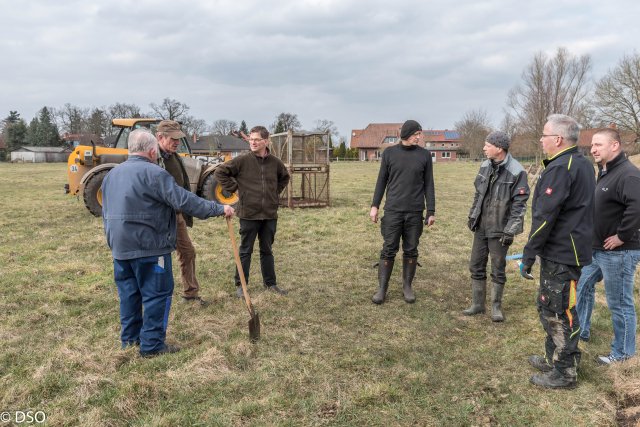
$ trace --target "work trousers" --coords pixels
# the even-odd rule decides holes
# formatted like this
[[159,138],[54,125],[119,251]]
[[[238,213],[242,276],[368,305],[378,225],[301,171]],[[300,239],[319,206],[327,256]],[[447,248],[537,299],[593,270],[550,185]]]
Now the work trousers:
[[414,259],[418,258],[418,247],[420,237],[423,231],[424,219],[422,212],[405,212],[385,211],[384,215],[381,219],[381,233],[384,240],[383,246],[380,255],[380,259],[394,259],[399,249],[400,243],[402,237],[403,258],[409,258]]
[[189,235],[186,223],[181,213],[177,213],[176,251],[180,267],[182,285],[183,287],[183,296],[189,298],[197,297],[199,292],[199,284],[196,275],[196,267],[195,263],[196,257],[196,252]]
[[580,276],[580,267],[565,265],[542,259],[541,263],[540,284],[537,301],[537,305],[542,326],[547,334],[545,345],[546,359],[551,361],[554,367],[566,376],[575,378],[581,354],[578,346],[580,327],[580,323],[575,306],[576,302],[576,286]]
[[158,351],[164,348],[165,339],[174,286],[171,258],[171,254],[147,257],[128,260],[114,260],[114,278],[117,286],[120,302],[121,342],[123,348],[129,345],[140,344],[140,351],[144,353]]
[[505,272],[506,264],[506,257],[509,246],[503,246],[498,237],[488,237],[481,227],[474,233],[474,237],[469,265],[472,280],[486,281],[487,276],[486,272],[487,268],[487,263],[490,256],[491,262],[491,278],[493,283],[505,285],[506,281],[506,276]]
[[[272,249],[277,227],[277,219],[253,220],[240,219],[240,233],[241,241],[239,249],[239,254],[246,282],[248,284],[251,263],[251,259],[255,241],[257,237],[259,242],[260,261],[263,284],[268,287],[277,285],[275,269],[275,263]],[[236,286],[241,286],[240,276],[236,267],[235,278],[235,282]]]

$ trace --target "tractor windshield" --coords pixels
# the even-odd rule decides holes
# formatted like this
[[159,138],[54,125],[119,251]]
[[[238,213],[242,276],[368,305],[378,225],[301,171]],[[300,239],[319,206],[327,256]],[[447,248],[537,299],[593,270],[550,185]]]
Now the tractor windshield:
[[[131,131],[136,129],[143,128],[149,129],[155,136],[157,123],[153,122],[136,122],[132,128],[126,127],[122,127],[117,137],[116,142],[114,148],[120,148],[127,149],[128,147],[127,143],[128,137]],[[183,154],[190,155],[191,151],[186,138],[182,138],[177,150],[178,154]]]

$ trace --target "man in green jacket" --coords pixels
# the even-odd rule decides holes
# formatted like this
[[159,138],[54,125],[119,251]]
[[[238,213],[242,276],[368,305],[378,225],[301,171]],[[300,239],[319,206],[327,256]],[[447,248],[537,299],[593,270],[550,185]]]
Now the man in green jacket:
[[[193,217],[183,212],[176,212],[177,226],[177,233],[176,252],[179,260],[183,290],[182,299],[198,303],[203,307],[209,304],[198,295],[200,287],[196,275],[196,253],[186,227],[193,227]],[[172,176],[180,187],[190,191],[189,179],[184,165],[177,151],[185,135],[181,129],[180,123],[172,120],[162,120],[155,129],[159,148],[158,164]]]
[[[261,272],[266,289],[281,295],[286,295],[287,291],[277,286],[274,257],[272,250],[277,224],[277,212],[279,204],[279,195],[289,182],[290,176],[283,162],[277,157],[271,154],[268,147],[269,133],[264,126],[255,126],[250,130],[249,141],[251,152],[237,157],[219,166],[215,172],[215,178],[226,191],[233,192],[238,191],[239,201],[236,212],[240,222],[240,233],[241,239],[239,253],[246,280],[248,282],[252,254],[256,236],[259,241]],[[237,297],[243,296],[239,273],[236,268],[235,280]]]

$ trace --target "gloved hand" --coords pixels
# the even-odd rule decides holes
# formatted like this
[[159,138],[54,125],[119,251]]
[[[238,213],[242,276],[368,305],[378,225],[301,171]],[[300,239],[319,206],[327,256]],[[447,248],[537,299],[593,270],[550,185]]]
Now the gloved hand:
[[522,277],[528,280],[533,280],[534,276],[531,274],[531,270],[532,266],[528,266],[523,263],[524,262],[519,262],[519,267],[520,273]]
[[508,233],[503,233],[502,237],[500,239],[502,246],[509,246],[513,243],[514,237],[512,234]]
[[475,219],[471,218],[468,218],[468,227],[471,231],[475,232],[477,228],[477,227],[474,226]]

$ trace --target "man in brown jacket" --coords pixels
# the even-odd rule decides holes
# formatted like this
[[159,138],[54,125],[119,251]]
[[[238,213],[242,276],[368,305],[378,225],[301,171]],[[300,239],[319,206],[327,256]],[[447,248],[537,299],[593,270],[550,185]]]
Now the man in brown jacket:
[[[250,130],[249,141],[251,152],[237,157],[219,166],[215,172],[215,177],[225,190],[231,192],[238,191],[239,201],[236,212],[240,222],[240,231],[241,241],[239,253],[246,280],[248,282],[252,254],[256,236],[259,241],[261,272],[263,277],[263,283],[267,290],[283,295],[288,292],[277,286],[274,258],[272,248],[276,231],[279,194],[288,184],[290,176],[283,162],[277,157],[271,154],[268,148],[269,138],[269,131],[264,126],[257,126]],[[235,279],[237,297],[243,296],[239,274],[236,268]]]
[[[186,227],[193,227],[193,217],[181,212],[176,212],[177,226],[177,233],[176,252],[179,260],[183,290],[182,298],[186,301],[196,302],[203,306],[209,304],[199,296],[199,285],[196,275],[196,268],[195,263],[196,253]],[[178,122],[170,120],[161,120],[156,129],[156,135],[160,150],[157,163],[168,172],[175,180],[178,185],[190,191],[189,179],[183,163],[177,152],[181,139],[185,137]]]

